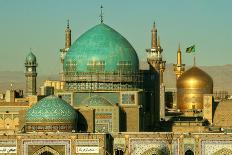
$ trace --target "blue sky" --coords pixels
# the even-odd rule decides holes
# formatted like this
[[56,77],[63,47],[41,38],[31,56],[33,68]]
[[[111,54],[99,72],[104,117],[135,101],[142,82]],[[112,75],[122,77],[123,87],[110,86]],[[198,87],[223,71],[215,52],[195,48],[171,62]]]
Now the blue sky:
[[[80,35],[100,22],[99,13],[100,15],[100,5],[102,4],[104,8],[104,23],[112,27],[128,39],[139,55],[140,60],[145,61],[146,57],[145,49],[150,47],[150,32],[153,22],[156,22],[161,40],[161,44],[164,50],[163,55],[168,63],[175,63],[176,59],[176,53],[179,42],[183,51],[192,44],[196,44],[196,50],[197,64],[209,66],[231,64],[232,50],[232,22],[231,18],[232,12],[231,8],[232,4],[232,0],[174,0],[119,0],[115,1],[111,0],[33,0],[22,0],[18,1],[12,0],[0,0],[0,18],[1,22],[0,29],[0,71],[6,70],[15,71],[24,71],[24,60],[31,47],[37,57],[39,66],[38,69],[39,74],[55,74],[59,72],[60,68],[59,51],[64,45],[64,31],[66,24],[66,20],[70,18],[72,33],[72,41],[76,40]],[[183,52],[183,61],[188,65],[192,65],[192,56]]]

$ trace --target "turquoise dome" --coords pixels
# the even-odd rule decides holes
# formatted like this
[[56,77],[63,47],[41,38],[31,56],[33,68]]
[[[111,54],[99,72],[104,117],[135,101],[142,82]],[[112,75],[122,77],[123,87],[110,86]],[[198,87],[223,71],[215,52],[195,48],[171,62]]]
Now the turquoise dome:
[[26,63],[32,62],[30,63],[36,63],[36,56],[31,52],[27,55],[26,59]]
[[107,73],[108,72],[112,73],[113,72],[117,72],[120,68],[123,70],[127,69],[133,72],[137,72],[139,69],[139,62],[138,57],[135,50],[127,40],[123,36],[113,29],[103,23],[95,26],[80,36],[72,45],[68,51],[64,60],[64,65],[63,67],[65,72],[72,71],[77,73],[92,72],[103,72]]
[[77,114],[74,108],[69,104],[63,100],[57,97],[52,95],[44,98],[38,102],[29,109],[26,114],[26,123],[73,123],[75,122],[77,118]]
[[92,96],[88,98],[87,98],[81,102],[80,106],[113,106],[108,100],[100,96],[96,95]]

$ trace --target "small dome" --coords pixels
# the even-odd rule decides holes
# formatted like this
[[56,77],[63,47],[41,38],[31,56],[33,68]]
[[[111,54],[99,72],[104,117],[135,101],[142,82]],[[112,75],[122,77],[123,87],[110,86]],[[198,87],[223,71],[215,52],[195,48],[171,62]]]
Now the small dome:
[[221,102],[220,101],[216,107],[213,118],[213,122],[214,126],[218,127],[222,127],[225,128],[230,127],[231,129],[232,125],[232,100],[226,100]]
[[[52,95],[44,98],[38,102],[29,109],[26,114],[26,124],[31,127],[30,128],[29,130],[32,130],[32,126],[34,126],[33,124],[37,124],[36,127],[39,124],[40,127],[47,125],[46,124],[52,125],[54,124],[56,125],[63,124],[67,126],[60,126],[56,128],[62,127],[60,128],[66,128],[67,130],[71,130],[76,122],[77,118],[77,114],[74,108],[69,104],[63,100],[57,97]],[[46,130],[44,127],[43,130]]]
[[180,111],[195,109],[202,109],[203,107],[203,94],[212,94],[213,92],[213,81],[211,77],[208,74],[197,67],[194,66],[185,72],[178,78],[177,83],[177,103],[178,109],[182,110]]
[[75,73],[95,72],[93,71],[108,73],[106,72],[111,72],[111,73],[119,71],[121,65],[125,71],[127,69],[133,72],[137,72],[139,68],[139,62],[138,57],[135,50],[127,40],[123,36],[113,29],[105,24],[101,23],[101,24],[95,26],[86,32],[82,35],[73,43],[68,52],[64,60],[64,71],[68,72],[69,70],[77,72]]
[[26,59],[26,63],[32,62],[30,63],[36,63],[36,56],[31,52],[27,55]]
[[106,99],[100,96],[94,95],[96,96],[94,96],[87,98],[81,102],[80,106],[112,106],[112,104]]

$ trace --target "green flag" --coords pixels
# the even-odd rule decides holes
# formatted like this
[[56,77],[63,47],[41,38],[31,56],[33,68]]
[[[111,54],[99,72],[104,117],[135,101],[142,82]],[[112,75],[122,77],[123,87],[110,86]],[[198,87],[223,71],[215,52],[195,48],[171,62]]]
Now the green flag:
[[192,46],[191,46],[186,49],[186,53],[194,53],[195,51],[195,45],[194,45]]

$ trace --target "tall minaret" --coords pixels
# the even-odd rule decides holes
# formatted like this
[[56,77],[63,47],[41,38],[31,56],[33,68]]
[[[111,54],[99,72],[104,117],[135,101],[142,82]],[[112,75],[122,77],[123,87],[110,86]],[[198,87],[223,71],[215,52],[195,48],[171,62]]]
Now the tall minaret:
[[71,32],[69,20],[67,20],[67,26],[65,30],[65,47],[62,49],[60,49],[61,54],[60,52],[61,66],[62,69],[61,70],[61,80],[64,80],[63,71],[63,67],[64,59],[71,45]]
[[151,49],[156,49],[157,47],[157,30],[155,25],[155,21],[153,24],[153,27],[151,31],[152,36],[151,37]]
[[153,68],[159,73],[160,77],[160,84],[164,83],[163,82],[163,73],[165,69],[165,67],[166,61],[163,61],[162,58],[162,54],[163,50],[160,44],[160,40],[159,36],[157,41],[157,30],[154,22],[151,32],[152,37],[151,38],[151,48],[146,50],[148,54],[147,61],[150,66],[151,67]]
[[177,53],[177,64],[175,64],[173,65],[174,69],[174,71],[176,74],[176,79],[177,79],[182,75],[185,70],[185,64],[182,64],[182,57],[181,52],[180,45],[179,45]]
[[31,52],[27,55],[25,63],[25,67],[26,71],[25,70],[26,84],[26,96],[34,95],[38,94],[36,92],[36,79],[37,75],[36,68],[38,65],[36,60],[36,56]]
[[148,52],[147,61],[149,65],[151,71],[152,70],[153,70],[157,77],[157,88],[153,88],[156,89],[153,91],[157,94],[154,95],[155,104],[154,102],[155,110],[155,118],[157,122],[161,120],[159,119],[165,119],[165,87],[163,79],[163,75],[165,68],[166,61],[163,61],[162,54],[163,50],[160,44],[160,38],[157,39],[157,29],[155,24],[154,22],[151,32],[151,48],[146,50],[147,54]]

